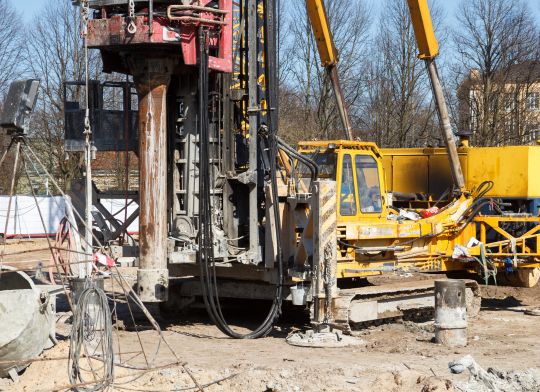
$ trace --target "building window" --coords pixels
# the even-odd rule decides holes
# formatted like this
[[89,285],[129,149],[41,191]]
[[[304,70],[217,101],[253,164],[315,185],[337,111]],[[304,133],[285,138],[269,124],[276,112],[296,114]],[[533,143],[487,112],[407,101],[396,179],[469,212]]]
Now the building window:
[[538,92],[530,92],[532,93],[527,93],[526,98],[526,109],[531,111],[534,110],[539,110],[540,106],[540,93]]
[[534,124],[532,125],[528,125],[526,128],[525,143],[533,144],[533,145],[537,143],[537,140],[540,140],[540,124]]
[[510,112],[514,110],[515,108],[515,95],[512,93],[507,93],[505,94],[504,103],[505,111],[508,112]]

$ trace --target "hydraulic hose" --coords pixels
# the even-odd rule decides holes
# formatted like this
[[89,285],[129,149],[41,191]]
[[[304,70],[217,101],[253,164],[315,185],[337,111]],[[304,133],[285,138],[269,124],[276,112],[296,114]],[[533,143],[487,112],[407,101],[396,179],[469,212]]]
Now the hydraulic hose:
[[299,153],[290,146],[280,138],[276,136],[277,140],[278,146],[284,151],[291,157],[295,158],[307,166],[311,173],[311,178],[314,182],[318,177],[319,172],[317,164],[312,160],[305,156]]
[[494,185],[494,181],[483,181],[475,190],[475,198],[477,199],[481,198],[486,194],[492,189]]
[[199,188],[200,207],[199,228],[199,245],[198,260],[200,268],[200,277],[204,301],[208,314],[217,327],[225,334],[231,337],[239,339],[251,339],[265,336],[271,331],[275,322],[281,313],[283,278],[283,264],[280,249],[280,226],[278,202],[276,164],[276,151],[275,134],[271,133],[269,140],[270,144],[271,184],[275,206],[274,211],[276,222],[276,238],[278,242],[278,273],[275,296],[270,311],[262,323],[254,330],[246,334],[240,334],[231,329],[223,314],[217,288],[217,278],[213,247],[212,208],[211,175],[209,141],[208,104],[208,62],[207,35],[201,27],[199,33],[199,48],[200,56],[199,79],[199,111],[200,115],[199,128],[200,147]]

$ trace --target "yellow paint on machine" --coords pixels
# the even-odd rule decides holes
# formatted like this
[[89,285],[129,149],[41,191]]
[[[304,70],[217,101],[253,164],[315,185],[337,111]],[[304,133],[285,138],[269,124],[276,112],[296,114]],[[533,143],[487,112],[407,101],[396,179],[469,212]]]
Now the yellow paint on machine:
[[439,53],[439,46],[435,36],[427,0],[408,0],[408,4],[410,12],[413,28],[420,53],[418,57],[421,59],[434,59]]
[[337,64],[338,60],[338,53],[335,47],[324,5],[323,0],[313,0],[306,2],[307,11],[316,41],[317,46],[322,64],[325,67],[331,66]]
[[[536,174],[540,165],[540,146],[507,146],[503,147],[478,147],[460,148],[459,153],[466,181],[466,188],[471,190],[487,179],[494,182],[494,188],[486,195],[492,197],[521,198],[540,198],[540,179]],[[385,177],[388,189],[394,192],[416,192],[427,193],[438,196],[451,186],[452,180],[445,149],[440,148],[405,148],[401,149],[382,149]]]

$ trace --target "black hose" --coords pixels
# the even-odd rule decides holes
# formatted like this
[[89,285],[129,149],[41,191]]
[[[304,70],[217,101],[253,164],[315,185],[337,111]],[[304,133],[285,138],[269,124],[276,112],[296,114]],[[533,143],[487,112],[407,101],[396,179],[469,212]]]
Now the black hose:
[[484,181],[476,188],[475,193],[475,198],[477,199],[481,198],[486,194],[492,189],[494,185],[494,181]]
[[[198,260],[200,267],[201,283],[204,301],[208,313],[214,323],[224,334],[237,339],[249,339],[263,337],[271,331],[275,322],[281,313],[283,278],[283,264],[280,249],[280,231],[279,208],[274,209],[276,224],[276,234],[278,242],[278,277],[275,296],[270,310],[264,321],[252,332],[245,334],[241,334],[232,330],[226,321],[222,311],[217,286],[217,277],[213,249],[213,241],[211,193],[211,181],[209,161],[210,157],[209,148],[209,128],[207,112],[208,101],[208,51],[206,45],[206,32],[200,27],[199,33],[200,68],[199,83],[199,107],[200,119],[199,123],[200,155],[199,195],[200,199],[199,215],[199,245]],[[270,142],[272,187],[275,206],[278,206],[277,190],[276,153],[275,138],[271,135]]]
[[467,216],[467,217],[465,221],[462,226],[463,227],[467,226],[481,211],[484,206],[492,204],[497,207],[496,208],[500,210],[500,203],[496,201],[489,199],[479,199],[473,203],[465,213],[463,214]]
[[284,151],[291,157],[295,158],[307,166],[311,173],[311,177],[312,181],[316,181],[318,177],[319,171],[317,164],[309,158],[299,153],[286,143],[281,138],[277,137],[277,142],[279,147]]

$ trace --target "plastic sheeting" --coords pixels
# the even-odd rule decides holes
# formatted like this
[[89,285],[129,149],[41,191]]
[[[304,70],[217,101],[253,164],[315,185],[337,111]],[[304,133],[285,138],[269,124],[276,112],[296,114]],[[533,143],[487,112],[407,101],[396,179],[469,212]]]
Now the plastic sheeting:
[[[27,196],[13,195],[7,230],[5,228],[9,202],[9,196],[0,196],[0,233],[5,233],[6,238],[17,236],[24,237],[29,237],[42,236],[56,233],[60,221],[65,215],[65,201],[63,197],[56,196],[44,197],[37,197],[37,206],[33,196]],[[45,226],[43,224],[40,217],[40,210],[42,215]]]
[[[7,230],[5,234],[5,238],[20,237],[24,238],[33,237],[38,237],[48,235],[54,235],[62,218],[66,215],[65,208],[66,203],[63,197],[59,196],[47,196],[37,197],[39,209],[32,196],[17,195],[13,196],[9,220]],[[125,200],[101,200],[102,205],[109,210],[116,218],[120,222],[124,220],[125,214],[122,210],[125,205]],[[0,232],[4,234],[9,201],[9,196],[0,196]],[[130,233],[138,233],[138,218],[127,228]],[[127,207],[127,217],[138,207],[136,203],[133,203]],[[42,223],[40,216],[40,210],[42,215],[45,226]]]

